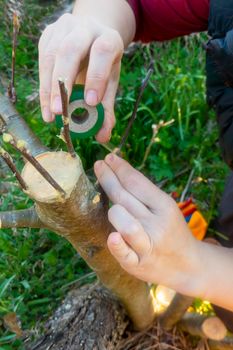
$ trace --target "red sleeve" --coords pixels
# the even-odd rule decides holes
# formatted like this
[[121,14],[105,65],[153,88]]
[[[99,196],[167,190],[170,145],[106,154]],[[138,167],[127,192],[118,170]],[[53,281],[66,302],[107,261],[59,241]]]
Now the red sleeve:
[[136,18],[137,28],[135,40],[140,40],[144,42],[169,40],[176,37],[207,30],[209,10],[209,0],[128,0],[128,2],[131,6],[134,12]]

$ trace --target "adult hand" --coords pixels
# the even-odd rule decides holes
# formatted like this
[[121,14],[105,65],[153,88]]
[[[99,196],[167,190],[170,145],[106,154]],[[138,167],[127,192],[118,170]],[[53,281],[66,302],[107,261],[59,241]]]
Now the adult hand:
[[65,14],[54,23],[48,26],[44,31],[39,42],[39,64],[40,86],[40,98],[42,113],[44,121],[49,122],[54,121],[54,114],[62,114],[62,109],[58,81],[60,77],[65,78],[68,91],[68,95],[70,96],[73,84],[77,81],[85,84],[85,100],[88,105],[94,106],[101,102],[103,103],[105,110],[105,120],[102,128],[96,137],[98,141],[103,143],[108,141],[111,136],[111,131],[115,124],[114,107],[114,102],[119,79],[121,60],[124,48],[124,44],[119,32],[98,22],[92,17],[78,17],[71,14]]

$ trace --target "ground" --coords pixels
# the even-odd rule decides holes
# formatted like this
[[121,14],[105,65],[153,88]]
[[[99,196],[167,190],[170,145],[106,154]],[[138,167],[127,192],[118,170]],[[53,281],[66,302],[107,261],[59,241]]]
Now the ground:
[[[207,107],[205,97],[205,54],[201,44],[207,40],[206,34],[177,39],[172,42],[141,46],[136,51],[124,57],[120,85],[116,102],[116,110],[117,124],[110,143],[106,146],[99,145],[94,139],[83,141],[76,141],[75,147],[82,159],[85,169],[91,174],[94,161],[100,159],[117,146],[129,119],[141,80],[145,76],[152,54],[155,60],[155,71],[145,92],[138,112],[138,116],[123,152],[124,158],[137,168],[141,167],[145,153],[152,137],[152,126],[161,120],[168,121],[174,118],[174,123],[168,127],[161,130],[154,141],[151,151],[142,169],[149,178],[168,192],[177,192],[178,197],[182,194],[191,172],[194,168],[194,175],[187,194],[194,197],[208,222],[212,220],[216,213],[225,178],[228,171],[222,160],[218,145],[218,131],[214,114]],[[70,288],[95,280],[94,275],[70,245],[65,240],[46,230],[20,230],[0,230],[0,350],[23,349],[22,341],[16,338],[6,321],[6,316],[13,312],[17,315],[25,336],[37,334],[43,321],[55,310]],[[1,62],[0,83],[1,92],[9,80],[11,67],[11,25],[9,9],[17,4],[22,20],[17,52],[16,87],[18,97],[17,108],[28,123],[45,144],[54,149],[65,147],[57,137],[58,131],[55,125],[47,125],[42,123],[38,97],[38,73],[37,50],[38,39],[45,24],[51,21],[51,15],[68,2],[64,1],[41,1],[29,0],[24,7],[20,7],[20,2],[0,0],[1,11],[0,18],[0,58]],[[26,208],[30,206],[30,200],[20,192],[14,184],[14,179],[9,175],[10,191],[0,197],[1,210]],[[205,311],[206,305],[197,300],[194,307]],[[209,235],[219,235],[209,228]]]

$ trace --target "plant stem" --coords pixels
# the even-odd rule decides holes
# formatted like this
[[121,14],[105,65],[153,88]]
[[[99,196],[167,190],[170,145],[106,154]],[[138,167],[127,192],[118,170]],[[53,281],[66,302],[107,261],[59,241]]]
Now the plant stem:
[[72,142],[70,135],[69,124],[68,105],[68,97],[67,90],[65,86],[65,83],[63,79],[59,79],[59,84],[61,99],[62,103],[62,107],[63,113],[62,112],[63,127],[64,125],[63,132],[62,131],[63,135],[65,141],[67,145],[68,151],[74,159],[76,156],[76,155]]
[[150,78],[154,70],[153,67],[153,63],[155,62],[151,62],[146,76],[143,80],[140,88],[138,96],[135,103],[134,108],[127,127],[122,137],[120,144],[118,148],[118,153],[120,152],[122,148],[125,144],[130,132],[137,115],[137,111],[144,92],[148,84]]
[[13,31],[12,50],[12,59],[11,76],[11,80],[8,89],[8,95],[12,103],[16,103],[17,98],[15,88],[15,62],[16,54],[17,38],[19,30],[19,20],[17,15],[14,11],[13,16]]
[[25,182],[17,169],[11,157],[8,152],[7,152],[2,148],[0,146],[0,155],[5,162],[8,166],[17,179],[19,183],[23,189],[23,190],[27,190],[27,186]]

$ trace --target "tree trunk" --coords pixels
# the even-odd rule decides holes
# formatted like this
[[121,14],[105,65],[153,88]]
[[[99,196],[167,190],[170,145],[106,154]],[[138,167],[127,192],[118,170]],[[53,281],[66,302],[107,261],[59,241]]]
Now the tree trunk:
[[85,350],[116,350],[117,345],[122,337],[128,324],[128,320],[124,310],[113,296],[104,288],[98,285],[85,286],[69,293],[65,300],[45,326],[45,334],[33,344],[26,344],[26,350]]

